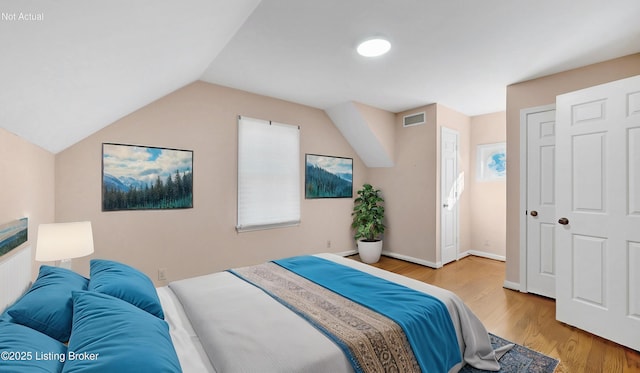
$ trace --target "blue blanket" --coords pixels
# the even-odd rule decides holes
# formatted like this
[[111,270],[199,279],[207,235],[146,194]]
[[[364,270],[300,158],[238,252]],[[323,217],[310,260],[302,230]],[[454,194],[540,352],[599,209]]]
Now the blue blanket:
[[384,315],[398,323],[405,333],[423,372],[448,372],[450,368],[462,361],[454,327],[446,306],[438,299],[429,295],[334,262],[313,256],[299,256],[275,261],[273,262],[299,275],[349,299]]

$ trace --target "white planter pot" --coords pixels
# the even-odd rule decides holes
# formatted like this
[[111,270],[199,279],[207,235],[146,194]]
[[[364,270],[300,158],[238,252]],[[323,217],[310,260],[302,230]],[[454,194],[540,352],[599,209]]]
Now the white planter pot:
[[379,240],[371,242],[363,241],[358,241],[357,243],[359,255],[362,261],[369,264],[378,262],[381,255],[383,240]]

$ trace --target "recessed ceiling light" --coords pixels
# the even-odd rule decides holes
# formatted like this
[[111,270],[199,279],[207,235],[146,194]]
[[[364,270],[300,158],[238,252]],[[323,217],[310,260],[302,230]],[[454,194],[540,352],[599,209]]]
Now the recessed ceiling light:
[[361,55],[367,57],[375,57],[380,56],[386,53],[390,50],[391,46],[390,42],[388,40],[381,38],[372,38],[365,41],[359,44],[357,48],[357,52]]

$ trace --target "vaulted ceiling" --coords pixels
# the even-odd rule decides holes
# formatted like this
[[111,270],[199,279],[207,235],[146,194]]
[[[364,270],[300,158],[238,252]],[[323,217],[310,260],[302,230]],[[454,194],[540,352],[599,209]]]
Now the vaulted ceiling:
[[[50,151],[56,153],[122,117],[193,81],[202,80],[324,109],[352,101],[395,112],[437,102],[470,116],[505,110],[506,85],[634,53],[640,52],[640,0],[457,0],[451,1],[429,0],[181,0],[92,1],[70,0],[4,0],[0,5],[0,126]],[[356,54],[354,48],[359,41],[375,35],[385,35],[392,43],[392,49],[386,56],[367,59]]]

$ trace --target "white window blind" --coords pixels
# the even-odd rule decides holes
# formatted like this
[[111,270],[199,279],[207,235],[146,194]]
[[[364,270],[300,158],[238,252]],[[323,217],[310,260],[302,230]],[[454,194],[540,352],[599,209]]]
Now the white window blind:
[[299,130],[298,126],[283,124],[240,116],[238,120],[238,210],[237,231],[245,231],[280,227],[300,224],[300,181]]

